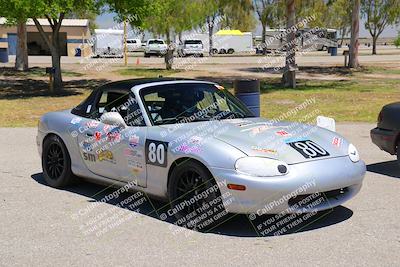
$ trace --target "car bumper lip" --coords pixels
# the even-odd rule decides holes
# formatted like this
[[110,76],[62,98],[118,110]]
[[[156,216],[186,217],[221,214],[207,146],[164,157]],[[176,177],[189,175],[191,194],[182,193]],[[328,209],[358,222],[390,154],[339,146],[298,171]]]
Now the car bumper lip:
[[[348,156],[340,157],[316,161],[312,161],[290,165],[290,171],[286,176],[272,177],[257,177],[241,174],[232,169],[209,168],[219,185],[229,184],[238,184],[246,186],[246,191],[240,191],[230,190],[225,186],[220,186],[221,195],[230,199],[224,203],[226,209],[230,212],[235,213],[264,215],[262,214],[277,214],[282,212],[289,213],[301,213],[325,210],[338,206],[355,196],[360,191],[366,170],[365,162],[361,161],[354,163],[350,160]],[[329,198],[325,201],[309,207],[299,206],[290,204],[290,200],[294,197],[300,195],[301,196],[318,193],[324,196],[330,192],[341,189],[345,189],[345,193]]]
[[370,131],[371,141],[381,149],[391,154],[395,154],[395,140],[396,134],[395,132],[391,130],[387,130],[376,127]]

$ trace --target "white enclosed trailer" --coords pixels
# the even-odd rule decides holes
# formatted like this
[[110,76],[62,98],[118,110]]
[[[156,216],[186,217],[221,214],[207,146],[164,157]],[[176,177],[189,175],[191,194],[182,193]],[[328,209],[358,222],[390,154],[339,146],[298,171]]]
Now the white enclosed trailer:
[[251,32],[242,32],[238,30],[219,30],[213,37],[213,47],[214,53],[217,52],[221,54],[228,54],[248,52],[254,52],[253,45],[253,37]]
[[99,57],[106,56],[123,57],[124,45],[124,34],[123,30],[105,29],[95,29],[94,55]]
[[[253,37],[251,32],[242,32],[238,30],[221,30],[214,34],[213,35],[213,53],[228,54],[249,52],[254,52],[253,45]],[[209,51],[209,37],[208,33],[190,33],[182,36],[182,40],[201,40],[202,42],[204,51],[207,52]]]

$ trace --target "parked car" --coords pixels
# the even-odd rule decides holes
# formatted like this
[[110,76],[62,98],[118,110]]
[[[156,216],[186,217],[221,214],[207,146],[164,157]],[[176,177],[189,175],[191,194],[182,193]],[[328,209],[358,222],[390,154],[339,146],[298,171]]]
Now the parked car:
[[145,57],[149,57],[152,55],[160,56],[164,55],[167,51],[167,46],[164,41],[165,40],[159,39],[149,39],[147,42],[145,49],[144,54]]
[[139,39],[127,39],[127,48],[128,52],[134,52],[140,50],[142,46],[141,40]]
[[400,102],[396,102],[384,106],[380,112],[378,116],[377,127],[371,130],[370,134],[373,143],[377,145],[380,149],[389,153],[392,155],[397,155],[397,159],[400,165]]
[[180,45],[178,49],[178,55],[183,57],[186,56],[196,56],[203,57],[204,55],[204,51],[203,44],[201,40],[196,40],[186,39],[188,40],[184,40],[183,44]]
[[[179,225],[201,230],[222,220],[230,213],[254,214],[301,213],[330,209],[342,204],[357,194],[361,188],[366,169],[364,162],[360,159],[356,148],[339,134],[313,125],[297,124],[303,132],[291,129],[292,122],[275,122],[254,116],[245,105],[218,84],[206,81],[172,78],[126,80],[106,84],[96,89],[80,104],[72,109],[47,113],[41,117],[38,125],[37,146],[41,156],[44,179],[51,186],[59,188],[69,184],[79,177],[123,187],[131,183],[131,189],[143,192],[169,202],[172,208],[160,215],[160,219],[174,218]],[[268,140],[263,144],[259,140]]]

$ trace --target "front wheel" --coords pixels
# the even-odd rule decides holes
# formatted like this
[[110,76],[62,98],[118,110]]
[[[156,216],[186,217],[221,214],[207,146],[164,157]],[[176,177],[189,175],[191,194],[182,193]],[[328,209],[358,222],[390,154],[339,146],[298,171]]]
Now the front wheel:
[[43,143],[42,164],[43,174],[46,182],[49,185],[56,188],[60,188],[69,185],[75,181],[74,176],[71,170],[71,160],[68,152],[65,145],[59,137],[55,135],[53,135],[46,138]]
[[175,224],[187,228],[201,231],[211,229],[224,221],[227,217],[228,213],[225,209],[222,197],[220,193],[219,188],[210,172],[201,164],[195,161],[189,160],[176,166],[171,175],[170,182],[168,188],[171,210],[174,215],[176,220]]

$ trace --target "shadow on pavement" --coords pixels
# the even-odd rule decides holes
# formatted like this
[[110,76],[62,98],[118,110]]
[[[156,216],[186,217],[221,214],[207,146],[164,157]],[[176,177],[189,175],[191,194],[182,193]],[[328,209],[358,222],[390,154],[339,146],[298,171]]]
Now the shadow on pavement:
[[[209,233],[221,235],[240,237],[259,237],[292,234],[321,228],[340,223],[352,217],[353,213],[350,209],[340,206],[333,209],[321,212],[295,215],[285,215],[277,219],[276,215],[269,215],[257,216],[251,221],[247,215],[235,214],[229,214],[229,218],[222,224],[204,233]],[[87,181],[82,181],[81,183],[67,187],[64,190],[90,198],[87,202],[94,203],[99,202],[107,196],[111,195],[116,189],[108,186],[91,183]],[[160,214],[166,211],[170,206],[166,203],[146,196],[147,201],[142,204],[139,211],[123,207],[118,208],[125,209],[145,215],[161,221]],[[116,206],[116,205],[134,193],[122,193],[118,198],[110,200],[104,203]],[[47,186],[42,173],[36,173],[31,176],[37,183]],[[173,221],[168,220],[164,222],[173,224]],[[272,225],[280,225],[277,227]]]
[[400,167],[397,161],[395,160],[391,161],[389,161],[371,164],[367,165],[367,171],[392,177],[395,178],[400,178]]

